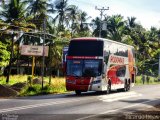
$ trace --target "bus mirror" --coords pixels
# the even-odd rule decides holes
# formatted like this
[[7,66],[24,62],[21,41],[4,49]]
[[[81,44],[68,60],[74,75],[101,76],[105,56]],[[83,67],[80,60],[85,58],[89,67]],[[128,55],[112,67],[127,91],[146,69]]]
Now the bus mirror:
[[105,62],[102,67],[102,75],[101,73],[103,79],[104,77],[105,79]]
[[105,74],[107,66],[105,62],[103,64],[102,70],[102,74]]

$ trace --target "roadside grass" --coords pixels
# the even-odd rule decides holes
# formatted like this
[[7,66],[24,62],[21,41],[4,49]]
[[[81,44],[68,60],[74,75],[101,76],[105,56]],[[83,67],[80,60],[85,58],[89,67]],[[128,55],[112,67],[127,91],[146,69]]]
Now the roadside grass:
[[[19,92],[19,96],[29,96],[38,95],[47,94],[51,94],[66,93],[67,91],[66,92],[65,82],[65,78],[63,77],[57,77],[53,78],[52,76],[51,80],[51,84],[49,86],[49,77],[44,77],[44,86],[42,90],[42,85],[40,84],[34,84],[30,85],[28,80],[27,79],[31,76],[25,75],[13,75],[15,76],[10,76],[10,80],[8,85],[10,86],[15,84],[18,83],[23,83],[23,82],[27,83],[25,87]],[[5,85],[6,85],[6,77],[2,76],[0,78],[0,84]],[[38,78],[38,76],[37,76],[33,78]]]
[[[28,75],[12,75],[8,78],[10,78],[9,85],[11,85],[22,82],[27,82],[27,79]],[[6,77],[4,76],[0,76],[0,84],[4,84],[2,85],[6,84]]]
[[[49,86],[49,77],[44,77],[44,86],[42,90],[41,80],[39,84],[30,85],[28,80],[27,79],[31,76],[25,75],[13,75],[15,76],[10,76],[10,80],[8,86],[15,85],[13,84],[20,83],[26,83],[26,86],[19,92],[19,96],[31,96],[36,95],[49,94],[53,94],[66,93],[67,91],[65,85],[65,78],[63,77],[57,77],[51,78],[51,83]],[[148,81],[145,81],[145,84],[160,84],[160,81],[159,83],[158,78],[149,76],[150,80],[149,78],[149,83],[146,82]],[[143,85],[142,78],[142,76],[137,76],[136,79],[136,85]],[[6,85],[6,77],[2,76],[0,76],[0,84],[5,85]],[[36,78],[38,78],[38,76],[33,77]]]
[[[158,77],[155,77],[149,76],[149,81],[148,83],[146,79],[145,80],[144,84],[160,84],[160,81],[158,81]],[[136,76],[136,85],[143,85],[142,76]],[[144,77],[146,78],[146,76]]]
[[45,77],[44,80],[45,81],[43,89],[42,90],[42,85],[40,84],[36,84],[29,86],[29,85],[24,88],[20,93],[19,95],[22,96],[30,96],[35,95],[54,94],[64,93],[67,92],[65,86],[65,79],[63,78],[56,77],[51,79],[51,83],[49,86],[49,78],[47,77]]

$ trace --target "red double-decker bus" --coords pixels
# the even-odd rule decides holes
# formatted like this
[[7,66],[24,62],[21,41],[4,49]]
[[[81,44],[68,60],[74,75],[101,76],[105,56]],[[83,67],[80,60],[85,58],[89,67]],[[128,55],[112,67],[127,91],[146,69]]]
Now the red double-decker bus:
[[68,54],[66,60],[66,89],[68,90],[75,91],[77,95],[82,93],[80,92],[93,91],[106,91],[106,93],[110,93],[111,90],[119,89],[125,91],[129,91],[131,86],[134,86],[135,80],[136,71],[135,62],[135,56],[134,47],[129,45],[124,44],[110,40],[101,38],[90,38],[86,37],[88,38],[76,38],[71,40],[69,45]]

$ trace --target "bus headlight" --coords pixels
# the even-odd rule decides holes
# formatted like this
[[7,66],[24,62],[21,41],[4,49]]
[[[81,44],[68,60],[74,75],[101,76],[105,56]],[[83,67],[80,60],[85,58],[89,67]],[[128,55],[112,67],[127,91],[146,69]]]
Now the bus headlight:
[[100,80],[96,80],[91,83],[93,84],[98,84],[102,81]]

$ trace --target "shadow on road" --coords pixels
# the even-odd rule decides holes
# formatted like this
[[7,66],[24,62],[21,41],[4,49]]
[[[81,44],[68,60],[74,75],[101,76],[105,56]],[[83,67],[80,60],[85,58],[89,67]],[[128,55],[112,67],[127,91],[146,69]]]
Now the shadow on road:
[[160,98],[156,98],[158,99],[143,99],[129,100],[120,100],[120,102],[123,102],[137,104],[135,103],[139,104],[137,103],[149,105],[151,106],[154,106],[158,104],[160,104]]

